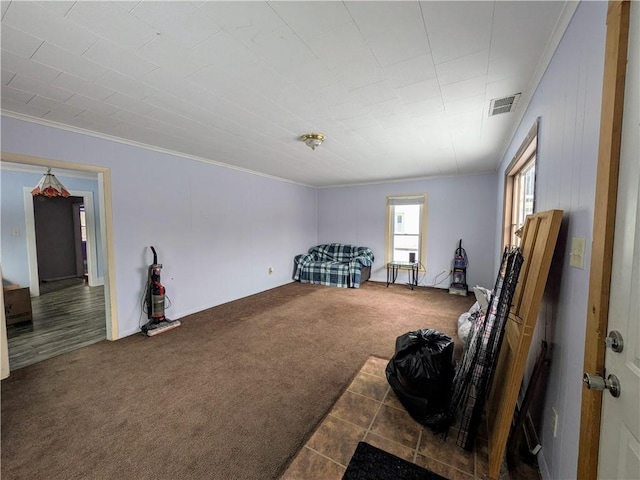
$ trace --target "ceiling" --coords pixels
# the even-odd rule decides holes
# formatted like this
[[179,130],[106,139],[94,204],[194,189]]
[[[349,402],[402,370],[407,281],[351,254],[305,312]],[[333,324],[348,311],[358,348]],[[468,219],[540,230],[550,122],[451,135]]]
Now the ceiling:
[[[318,187],[494,171],[575,8],[575,2],[504,1],[392,2],[367,1],[137,2],[68,1],[44,2],[2,0],[2,113],[62,125],[211,162]],[[516,111],[489,117],[490,100],[522,92]],[[328,138],[315,152],[298,139],[302,133],[321,132]]]

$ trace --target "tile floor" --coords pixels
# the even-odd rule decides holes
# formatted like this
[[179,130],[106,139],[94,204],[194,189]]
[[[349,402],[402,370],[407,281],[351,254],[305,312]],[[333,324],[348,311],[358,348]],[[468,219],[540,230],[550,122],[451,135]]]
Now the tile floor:
[[[422,466],[451,480],[466,480],[485,479],[487,468],[487,444],[480,434],[474,452],[468,452],[456,445],[457,432],[451,431],[446,441],[439,435],[435,435],[427,428],[414,421],[401,404],[387,383],[385,369],[388,361],[371,356],[349,386],[294,459],[280,480],[340,480],[359,441],[363,441]],[[516,471],[508,472],[503,468],[502,480],[539,480],[539,473],[535,468],[521,463]]]

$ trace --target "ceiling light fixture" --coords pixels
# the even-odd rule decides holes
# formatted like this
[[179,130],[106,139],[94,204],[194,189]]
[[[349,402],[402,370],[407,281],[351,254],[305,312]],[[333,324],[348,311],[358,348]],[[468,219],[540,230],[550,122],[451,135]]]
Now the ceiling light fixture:
[[47,172],[36,186],[30,193],[34,196],[42,196],[51,198],[56,197],[69,197],[70,193],[66,189],[51,172],[51,168],[48,168]]
[[300,138],[307,146],[314,150],[323,143],[326,138],[324,134],[318,133],[310,133],[308,134],[303,134]]

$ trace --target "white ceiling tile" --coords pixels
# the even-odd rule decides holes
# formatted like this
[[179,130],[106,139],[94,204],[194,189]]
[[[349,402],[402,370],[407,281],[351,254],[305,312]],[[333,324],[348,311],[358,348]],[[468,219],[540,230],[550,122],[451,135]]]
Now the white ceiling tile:
[[73,115],[61,110],[49,110],[42,118],[49,121],[60,123],[67,125],[82,125],[82,128],[89,130],[85,124],[84,125],[84,120],[77,119],[75,114]]
[[494,4],[499,2],[476,1],[437,2],[425,1],[420,3],[425,24],[429,33],[429,39],[432,55],[436,64],[442,63],[490,47]]
[[366,114],[360,115],[342,119],[341,121],[342,125],[346,128],[355,130],[363,128],[367,128],[377,126],[379,126],[379,121],[368,113]]
[[528,86],[527,83],[528,78],[523,76],[515,76],[513,77],[509,77],[499,81],[488,83],[486,87],[485,97],[486,101],[486,107],[488,108],[490,100],[524,92]]
[[171,112],[184,117],[189,118],[193,117],[195,118],[199,117],[204,118],[209,114],[205,111],[196,106],[185,103],[182,99],[169,95],[153,95],[146,98],[144,103],[157,107],[165,112]]
[[530,59],[521,57],[517,58],[509,57],[502,57],[489,61],[488,77],[487,82],[491,83],[502,80],[512,76],[517,75],[529,78],[535,68]]
[[237,87],[237,81],[233,78],[225,74],[224,72],[213,66],[209,66],[190,76],[187,80],[187,82],[195,84],[218,95],[224,95]]
[[367,111],[376,118],[380,118],[386,116],[396,113],[406,112],[400,100],[398,99],[393,99],[367,106]]
[[314,93],[315,97],[319,104],[329,107],[331,106],[343,104],[351,101],[351,96],[345,87],[341,84],[331,84],[329,86],[317,89]]
[[489,62],[489,50],[485,49],[474,53],[460,57],[459,58],[435,65],[439,83],[442,85],[446,85],[476,77],[477,76],[487,74]]
[[436,77],[435,67],[432,58],[430,54],[425,54],[384,67],[384,70],[391,84],[395,87],[399,87],[408,85]]
[[[140,126],[157,131],[162,134],[179,134],[181,129],[174,124],[169,123],[132,112],[123,110],[121,110],[110,116],[114,119]],[[166,121],[170,119],[165,117]]]
[[112,3],[118,8],[127,13],[131,13],[144,1],[140,0],[117,0]]
[[343,104],[331,106],[328,110],[332,120],[340,121],[346,119],[352,118],[358,116],[362,116],[367,114],[367,110],[361,105],[354,102],[348,102]]
[[88,81],[76,76],[62,72],[56,79],[51,82],[52,85],[62,87],[75,93],[79,93],[98,100],[102,100],[113,94],[114,90],[102,86]]
[[401,25],[408,29],[419,29],[423,28],[423,24],[420,9],[420,5],[416,2],[383,1],[369,2],[350,1],[345,3],[359,29],[367,39],[377,36],[382,32],[393,28],[394,25]]
[[47,109],[52,111],[56,111],[67,116],[74,116],[81,112],[83,109],[64,103],[58,102],[54,100],[47,98],[39,96],[34,96],[29,102],[30,105],[32,105]]
[[390,65],[426,54],[430,51],[426,33],[422,24],[417,28],[406,28],[406,27],[387,30],[377,35],[366,38],[368,43],[380,65],[385,66]]
[[337,76],[338,80],[349,90],[355,89],[380,82],[386,80],[386,75],[375,59],[369,56],[346,63],[336,68],[332,69],[332,73]]
[[192,55],[196,56],[221,69],[234,72],[236,67],[245,65],[258,63],[259,59],[247,47],[224,31],[220,31],[190,51]]
[[91,98],[79,94],[75,94],[65,102],[70,105],[93,112],[93,113],[105,116],[109,116],[119,110],[119,108]]
[[394,91],[388,82],[385,81],[370,85],[348,91],[356,103],[366,106],[374,105],[379,103],[397,99],[397,97]]
[[313,52],[309,49],[289,27],[286,25],[266,35],[261,36],[260,41],[252,44],[251,49],[260,60],[268,64],[276,70],[286,69],[312,61],[317,58]]
[[1,39],[2,49],[13,53],[24,58],[30,58],[42,44],[44,40],[15,29],[8,25],[3,25],[1,31]]
[[284,26],[284,22],[266,2],[207,2],[199,8],[206,15],[214,22],[222,27],[233,37],[244,43],[258,43],[262,37],[268,35]]
[[[545,46],[556,24],[556,20],[564,7],[563,2],[552,2],[548,3],[535,2],[495,2],[495,16],[491,44],[491,60],[503,57],[517,58],[532,54],[528,52],[540,52]],[[539,54],[534,54],[530,61],[538,62]]]
[[422,117],[426,115],[432,115],[444,111],[444,105],[441,96],[437,96],[424,100],[405,104],[404,108],[408,115],[415,117]]
[[302,40],[307,40],[327,33],[338,27],[352,22],[351,15],[345,7],[343,2],[321,2],[313,1],[303,2],[271,1],[270,5],[278,14],[296,33]]
[[34,60],[49,66],[58,70],[65,71],[73,75],[79,76],[90,81],[94,81],[98,77],[106,73],[107,68],[78,55],[45,42],[32,57]]
[[11,2],[4,0],[2,0],[1,5],[1,10],[0,10],[2,18],[3,20]]
[[159,91],[157,89],[143,83],[139,82],[134,79],[121,74],[113,70],[109,70],[95,81],[96,84],[104,87],[130,96],[137,99],[142,99]]
[[320,59],[315,59],[289,69],[284,69],[280,72],[289,82],[301,88],[310,89],[314,89],[327,86],[331,83],[335,81],[333,74]]
[[8,70],[2,69],[1,74],[1,81],[2,85],[7,85],[13,78],[16,74],[15,72],[12,72]]
[[442,85],[441,88],[443,99],[446,102],[458,100],[484,94],[486,87],[486,75],[481,75],[476,77],[466,80],[446,85]]
[[114,70],[131,77],[135,79],[140,79],[152,71],[159,67],[155,64],[144,60],[138,56],[105,40],[99,40],[94,44],[83,54],[83,58],[88,59],[109,69]]
[[482,111],[487,107],[488,109],[488,102],[485,101],[485,95],[479,95],[477,96],[465,98],[461,100],[449,101],[444,102],[445,110],[446,114],[453,114]]
[[77,119],[85,122],[89,125],[95,126],[100,125],[106,127],[114,127],[122,122],[111,117],[111,116],[99,113],[89,110],[84,110],[76,116]]
[[164,35],[160,35],[143,47],[135,52],[136,54],[155,65],[171,69],[181,76],[186,77],[202,69],[211,63],[209,61],[192,55],[186,50],[175,44],[171,39]]
[[[171,93],[179,91],[189,85],[189,82],[167,69],[160,68],[151,72],[140,80],[142,81],[144,86],[160,91],[165,91]],[[128,95],[128,91],[123,91],[124,94]]]
[[68,13],[71,8],[76,2],[74,1],[65,1],[58,0],[54,1],[40,1],[32,2],[39,6],[54,13],[57,17],[64,17]]
[[20,75],[16,75],[12,80],[9,85],[14,88],[29,92],[62,102],[70,98],[73,94],[73,92],[27,77]]
[[75,3],[73,7],[65,18],[81,25],[102,37],[125,48],[138,49],[154,38],[157,33],[154,29],[132,15],[126,13],[116,5],[116,2],[96,1],[80,1]]
[[51,81],[60,75],[61,71],[50,67],[41,63],[23,58],[9,52],[2,50],[1,54],[2,68],[28,77],[40,79],[42,81]]
[[3,95],[1,99],[1,103],[2,109],[21,114],[37,118],[41,118],[49,112],[49,110],[39,107],[23,103],[7,98]]
[[2,98],[6,98],[16,102],[27,104],[35,95],[34,93],[25,91],[9,86],[2,85]]
[[440,97],[440,87],[436,78],[431,78],[431,79],[415,83],[394,89],[395,94],[406,103],[413,103],[435,97]]
[[148,112],[156,108],[144,102],[117,92],[103,100],[106,103],[125,110],[143,115]]
[[191,2],[169,2],[145,1],[139,3],[130,13],[150,26],[156,31],[171,37],[171,41],[177,43],[181,48],[189,49],[194,47],[220,30],[220,27],[209,18]]
[[3,20],[3,24],[12,25],[19,25],[23,31],[57,46],[77,54],[81,54],[92,44],[97,40],[97,36],[83,28],[76,25],[59,16],[54,15],[34,2],[24,1],[18,2],[14,1],[8,11],[6,16]]
[[374,58],[369,47],[354,23],[350,23],[341,26],[326,34],[318,36],[308,40],[307,44],[316,55],[330,68],[334,68],[346,65],[354,61],[361,61]]

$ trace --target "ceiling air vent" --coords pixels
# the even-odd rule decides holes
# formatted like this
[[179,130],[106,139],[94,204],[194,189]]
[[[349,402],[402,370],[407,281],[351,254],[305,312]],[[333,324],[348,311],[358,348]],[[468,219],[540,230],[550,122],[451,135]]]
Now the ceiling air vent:
[[516,106],[521,95],[520,93],[508,96],[491,100],[490,105],[489,112],[489,116],[492,116],[505,113],[508,113],[514,110]]

